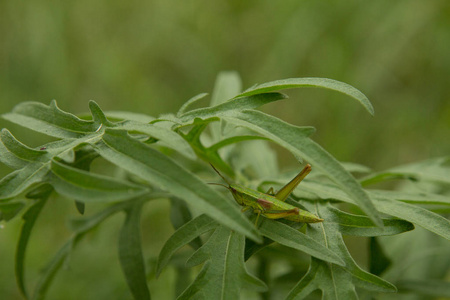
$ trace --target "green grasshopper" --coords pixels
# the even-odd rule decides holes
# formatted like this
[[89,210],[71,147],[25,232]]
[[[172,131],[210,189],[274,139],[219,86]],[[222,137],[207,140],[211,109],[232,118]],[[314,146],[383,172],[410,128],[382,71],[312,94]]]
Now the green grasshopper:
[[229,190],[238,204],[244,206],[242,210],[243,212],[252,208],[254,213],[258,214],[256,219],[255,226],[258,224],[258,219],[261,214],[267,218],[272,219],[277,219],[284,218],[291,221],[307,223],[312,223],[321,222],[324,220],[307,211],[300,209],[285,202],[287,198],[296,187],[311,171],[311,165],[307,164],[299,174],[283,187],[275,194],[272,187],[268,190],[267,194],[235,184],[230,184],[226,178],[222,176],[218,170],[211,164],[212,167],[215,171],[228,185],[213,183],[214,184],[223,186]]

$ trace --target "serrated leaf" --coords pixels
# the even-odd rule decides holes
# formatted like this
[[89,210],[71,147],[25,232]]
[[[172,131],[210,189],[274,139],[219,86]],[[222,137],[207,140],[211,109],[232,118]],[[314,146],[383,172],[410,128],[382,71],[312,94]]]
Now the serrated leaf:
[[244,254],[245,238],[244,236],[228,229],[223,226],[218,227],[210,238],[196,253],[201,252],[208,253],[208,260],[205,264],[195,280],[177,299],[185,299],[199,298],[208,299],[239,299],[241,288],[247,288],[253,289],[264,292],[267,288],[263,282],[248,273],[245,266],[243,258]]
[[261,240],[255,228],[238,209],[234,204],[230,202],[222,195],[206,184],[193,174],[168,157],[135,139],[132,138],[123,131],[113,130],[107,130],[103,138],[104,144],[97,144],[97,151],[106,159],[132,173],[183,200],[221,223],[257,241]]
[[338,81],[326,78],[289,78],[291,79],[278,80],[261,84],[254,86],[234,98],[254,95],[262,93],[266,93],[286,89],[308,87],[322,88],[329,89],[343,93],[355,99],[362,104],[369,113],[373,115],[374,113],[373,107],[367,97],[361,92],[352,86],[348,84]]
[[205,215],[200,215],[179,228],[166,242],[163,247],[159,255],[157,264],[156,271],[158,277],[162,270],[167,264],[175,252],[185,245],[201,235],[217,227],[218,223],[211,218]]
[[77,138],[88,132],[93,132],[97,129],[98,125],[91,121],[86,121],[79,118],[72,114],[63,111],[58,108],[55,100],[53,100],[48,106],[38,102],[24,102],[16,106],[11,113],[7,113],[2,115],[3,118],[17,124],[32,130],[51,136],[61,138]]
[[[262,234],[267,237],[280,244],[299,250],[322,260],[344,266],[345,264],[339,256],[329,249],[310,237],[287,225],[276,221],[264,219],[259,228]],[[318,224],[312,224],[308,226],[321,226]]]
[[322,291],[322,299],[350,300],[354,299],[358,299],[352,279],[351,274],[347,272],[342,268],[332,264],[328,264],[315,258],[312,258],[310,267],[307,273],[291,291],[286,298],[286,300],[293,300],[308,299],[308,296],[313,292],[318,289]]
[[354,287],[358,286],[371,291],[391,292],[396,291],[395,286],[380,278],[361,269],[353,259],[347,249],[340,232],[338,224],[328,220],[333,220],[333,213],[330,209],[331,205],[329,203],[317,202],[313,204],[305,202],[306,208],[325,220],[318,226],[309,226],[306,233],[312,238],[322,243],[339,256],[345,263],[345,267],[341,267],[334,264],[330,265],[313,258],[309,271],[291,291],[286,299],[303,299],[313,291],[317,289],[322,290],[323,298],[344,299],[357,299]]
[[294,154],[307,160],[313,166],[313,170],[317,169],[339,185],[340,189],[346,192],[371,219],[377,226],[382,226],[381,220],[374,206],[366,192],[362,188],[361,186],[351,174],[344,169],[340,163],[320,146],[306,136],[312,132],[306,128],[297,127],[284,122],[276,118],[257,111],[244,111],[233,115],[232,117],[225,117],[226,120],[235,124],[247,127],[269,138]]
[[143,202],[141,201],[136,201],[135,204],[126,210],[126,219],[120,231],[119,240],[119,247],[118,245],[120,263],[130,290],[135,300],[143,300],[150,299],[150,293],[147,285],[144,258],[142,252],[140,224],[140,219]]
[[52,175],[49,180],[57,192],[70,198],[85,202],[108,202],[121,201],[137,197],[149,192],[147,188],[140,186],[121,180],[101,175],[95,174],[75,168],[69,166],[60,162],[53,160],[51,164]]

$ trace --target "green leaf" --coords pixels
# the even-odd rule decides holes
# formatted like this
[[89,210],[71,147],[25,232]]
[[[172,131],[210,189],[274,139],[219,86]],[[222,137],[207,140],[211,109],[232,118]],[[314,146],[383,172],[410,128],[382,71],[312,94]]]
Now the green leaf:
[[57,272],[61,267],[69,255],[73,248],[75,243],[75,238],[71,238],[68,242],[65,243],[53,257],[46,267],[43,274],[39,280],[35,288],[33,293],[32,300],[41,300],[45,299],[46,293],[49,287]]
[[5,220],[3,221],[8,221],[15,217],[24,207],[26,205],[22,202],[16,202],[12,203],[0,203],[0,221]]
[[[89,102],[89,108],[91,112],[92,117],[95,124],[101,124],[107,126],[113,126],[113,123],[109,121],[104,113],[95,101],[91,100]],[[99,131],[100,127],[95,130],[98,131]]]
[[202,99],[208,95],[207,93],[201,93],[191,98],[186,102],[182,105],[177,113],[177,117],[180,117],[187,109],[190,106]]
[[[259,228],[259,229],[263,235],[283,245],[299,250],[322,260],[344,266],[345,264],[339,256],[329,249],[310,237],[287,225],[277,221],[269,220],[264,219]],[[320,226],[320,224],[311,224],[308,226]]]
[[192,258],[198,253],[202,253],[201,256],[205,256],[208,260],[194,281],[177,299],[185,299],[199,298],[210,299],[239,299],[241,288],[253,289],[259,291],[265,291],[268,287],[261,281],[247,272],[243,258],[244,254],[245,238],[244,236],[228,229],[220,225],[214,232],[207,242],[196,252]]
[[164,190],[185,201],[190,205],[198,209],[202,212],[210,216],[219,222],[257,241],[261,239],[260,238],[255,228],[245,217],[234,204],[228,201],[224,196],[217,192],[193,174],[168,157],[146,145],[132,138],[122,131],[114,130],[107,130],[103,138],[104,144],[97,144],[97,150],[104,158]]
[[233,99],[215,106],[193,110],[184,114],[180,117],[183,122],[188,122],[196,118],[205,119],[219,116],[232,115],[240,111],[249,109],[253,109],[269,103],[283,99],[287,98],[285,95],[278,93],[266,93],[268,94],[263,94],[240,98],[238,99]]
[[[225,102],[241,92],[242,88],[242,84],[239,73],[230,71],[232,72],[221,72],[217,77],[215,82],[210,104],[210,108],[211,107],[217,106]],[[218,124],[214,123],[209,126],[211,134],[211,138],[213,143],[218,142],[222,140],[222,131],[223,121]]]
[[339,230],[343,235],[364,236],[369,237],[391,235],[399,234],[404,232],[413,230],[415,226],[411,223],[403,220],[393,219],[382,219],[384,225],[382,228],[374,226],[370,219],[364,216],[355,215],[344,212],[330,206],[329,209],[333,214],[332,218],[328,219],[327,222],[336,222],[339,226]]
[[147,285],[144,258],[142,252],[140,225],[140,219],[143,202],[141,201],[136,201],[135,204],[126,210],[126,219],[119,234],[119,257],[122,269],[131,292],[133,295],[134,299],[141,300],[150,299],[150,293]]
[[[192,220],[192,215],[186,202],[172,196],[170,199],[171,204],[170,215],[170,220],[175,230],[179,229],[182,226]],[[201,239],[197,237],[189,243],[194,250],[200,248],[202,244]]]
[[[445,238],[450,240],[450,222],[443,217],[424,208],[404,202],[412,202],[412,200],[402,199],[402,201],[398,201],[395,197],[401,195],[400,199],[409,193],[383,192],[376,191],[373,193],[369,191],[372,200],[377,210],[381,212],[410,222],[420,226]],[[310,182],[302,182],[302,189],[307,191],[322,199],[335,199],[349,203],[355,204],[354,200],[350,198],[336,187],[328,184],[322,184]],[[303,196],[301,192],[296,192],[295,195],[300,197]],[[389,199],[389,195],[395,196]]]
[[157,276],[159,276],[162,270],[167,264],[170,260],[174,253],[182,247],[201,235],[219,226],[217,222],[205,215],[200,215],[179,228],[166,242],[163,247],[159,255],[157,263],[156,272]]
[[111,119],[112,119],[116,121],[124,120],[128,120],[137,122],[142,123],[149,123],[155,119],[154,117],[144,114],[131,112],[123,111],[106,111],[104,112],[110,120]]
[[443,297],[442,299],[446,298],[450,298],[450,285],[448,281],[443,281],[430,279],[416,280],[409,279],[407,280],[402,280],[397,283],[400,292],[412,293],[415,295],[422,295],[432,297]]
[[34,290],[32,300],[40,300],[45,298],[45,295],[56,274],[77,244],[80,242],[84,235],[95,228],[108,217],[124,209],[126,209],[133,203],[128,201],[118,203],[107,208],[92,216],[74,220],[70,223],[70,227],[75,230],[75,235],[70,238],[57,252],[45,267],[44,272]]
[[19,159],[24,161],[28,161],[32,162],[37,161],[41,161],[43,156],[46,156],[47,151],[43,150],[36,150],[29,147],[20,142],[6,129],[2,129],[0,137],[3,144],[7,149],[8,151]]
[[37,102],[24,102],[16,106],[11,113],[7,113],[2,115],[3,118],[17,124],[32,130],[51,136],[61,138],[77,138],[88,132],[95,132],[98,127],[98,125],[91,121],[87,121],[80,119],[74,115],[63,111],[58,108],[55,100],[53,100],[48,106]]
[[2,139],[0,139],[0,162],[11,168],[16,170],[24,167],[30,162],[19,158],[10,151],[5,145]]
[[9,199],[15,197],[24,191],[33,184],[38,183],[43,181],[49,170],[49,164],[32,163],[19,170],[17,170],[9,174],[0,180],[0,199]]
[[358,299],[352,279],[352,275],[342,268],[332,264],[328,264],[315,258],[312,258],[310,267],[307,273],[291,291],[286,298],[286,300],[301,299],[309,299],[308,296],[314,291],[318,289],[322,291],[322,299],[351,300],[357,300]]
[[115,126],[116,129],[123,129],[129,131],[143,133],[152,137],[159,140],[163,146],[165,146],[175,150],[190,159],[194,159],[196,157],[194,152],[188,143],[179,135],[173,131],[153,124],[145,124],[132,121],[125,121],[120,123]]
[[15,265],[16,280],[20,291],[25,298],[28,299],[28,294],[25,286],[24,273],[25,256],[31,232],[34,226],[36,221],[53,189],[49,185],[39,187],[36,191],[36,196],[38,200],[31,206],[27,210],[22,217],[24,221],[21,230],[16,250]]
[[355,99],[360,102],[371,115],[375,114],[374,113],[373,107],[368,99],[365,95],[355,88],[345,83],[330,79],[326,78],[292,78],[290,79],[278,80],[261,84],[254,86],[234,98],[248,96],[276,91],[284,89],[298,88],[303,87],[312,87],[329,89],[340,92],[349,96]]
[[121,180],[101,175],[95,174],[71,167],[56,160],[53,160],[51,164],[51,170],[54,175],[50,179],[51,184],[54,186],[57,192],[70,198],[85,202],[110,202],[126,200],[140,196],[149,192],[147,188],[140,186]]
[[371,273],[377,275],[379,275],[383,273],[392,263],[392,262],[385,254],[377,238],[373,237],[371,239],[370,237],[369,250],[369,268]]
[[369,175],[361,180],[361,183],[365,186],[384,181],[395,179],[406,179],[430,181],[450,185],[450,168],[446,164],[449,162],[450,158],[446,157],[439,157],[441,158],[436,158],[396,167],[380,172]]
[[305,205],[307,209],[325,220],[318,226],[308,226],[307,233],[311,238],[322,243],[339,256],[345,263],[345,267],[341,267],[334,264],[330,265],[313,258],[309,271],[291,291],[286,299],[302,299],[318,288],[322,290],[323,298],[348,299],[357,299],[355,291],[356,286],[372,291],[387,292],[392,292],[396,291],[396,287],[381,278],[367,272],[360,268],[353,259],[347,249],[337,223],[327,220],[333,220],[333,212],[329,203],[323,202],[317,202],[313,204],[305,201]]
[[233,71],[226,72],[222,72],[217,76],[216,81],[214,85],[214,90],[212,94],[211,101],[211,106],[215,106],[235,97],[239,93],[240,93],[242,89],[242,85],[240,77],[238,73]]
[[413,205],[395,200],[381,197],[372,197],[375,205],[379,211],[408,221],[424,228],[440,236],[450,240],[450,221],[443,217],[426,209]]
[[369,197],[356,180],[350,173],[346,171],[340,163],[320,146],[307,137],[311,132],[310,128],[297,127],[284,122],[276,118],[257,111],[244,111],[225,118],[228,122],[247,127],[269,138],[294,154],[305,159],[312,165],[313,169],[318,170],[339,185],[340,189],[346,192],[371,219],[377,226],[382,226],[381,220],[377,213],[375,208]]
[[435,193],[417,192],[413,193],[413,192],[396,191],[386,190],[374,190],[370,189],[370,195],[374,197],[378,197],[394,199],[409,203],[415,204],[436,205],[446,205],[446,206],[450,205],[450,197],[442,195],[434,194]]

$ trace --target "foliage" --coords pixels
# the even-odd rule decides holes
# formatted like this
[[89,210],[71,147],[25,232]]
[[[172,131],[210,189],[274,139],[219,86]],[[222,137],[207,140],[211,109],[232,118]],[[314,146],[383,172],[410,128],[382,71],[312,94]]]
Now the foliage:
[[[6,222],[23,212],[23,225],[18,242],[16,256],[16,276],[19,289],[27,299],[43,299],[54,277],[86,234],[117,213],[124,212],[126,216],[119,234],[118,253],[121,266],[130,291],[135,299],[151,299],[146,277],[153,272],[158,275],[169,265],[177,266],[175,253],[188,244],[194,250],[186,261],[187,268],[203,264],[195,279],[181,290],[178,299],[230,299],[238,297],[246,289],[257,291],[267,300],[286,290],[283,284],[292,283],[284,295],[287,299],[303,299],[319,289],[323,299],[356,299],[367,294],[395,292],[397,283],[401,291],[417,291],[427,295],[450,296],[444,274],[431,282],[426,278],[389,282],[381,276],[395,265],[384,252],[383,237],[411,231],[417,225],[442,238],[450,240],[450,221],[442,215],[449,213],[450,170],[447,157],[373,173],[364,166],[341,163],[310,138],[315,128],[295,126],[255,109],[263,105],[288,98],[278,90],[291,88],[312,87],[330,89],[347,95],[356,100],[372,115],[373,109],[368,99],[356,89],[342,82],[320,78],[296,78],[265,83],[241,92],[239,77],[234,73],[223,73],[218,78],[209,108],[189,109],[207,95],[201,94],[186,102],[176,114],[163,115],[157,118],[124,112],[104,113],[94,101],[89,102],[91,117],[80,118],[58,108],[55,101],[48,105],[32,102],[22,103],[3,116],[7,120],[58,139],[35,148],[28,147],[18,140],[6,128],[1,131],[0,161],[15,170],[0,180],[0,218]],[[323,223],[304,225],[281,220],[264,219],[257,229],[246,214],[241,213],[230,197],[207,183],[218,180],[205,162],[209,162],[240,183],[260,189],[286,182],[291,174],[279,172],[274,153],[269,146],[269,141],[287,149],[295,158],[308,161],[313,167],[313,174],[295,190],[288,203],[307,209],[324,219]],[[72,236],[48,263],[31,295],[25,281],[25,255],[34,224],[51,195],[60,195],[73,200],[82,215],[89,204],[104,203],[102,211],[70,221]],[[170,198],[172,206],[172,222],[176,230],[163,247],[154,271],[147,265],[142,248],[140,219],[143,205],[152,205],[151,199]],[[370,237],[370,273],[358,265],[345,244],[344,236]],[[102,158],[121,170],[114,176],[90,172],[91,163]],[[294,267],[277,278],[270,271],[270,266],[283,258]],[[401,178],[410,185],[399,184],[396,189],[366,189],[371,185]],[[302,252],[311,256],[309,267],[300,264],[304,261]],[[260,279],[249,271],[254,263],[258,266]],[[350,173],[364,173],[358,180]],[[185,267],[176,269],[185,273]]]

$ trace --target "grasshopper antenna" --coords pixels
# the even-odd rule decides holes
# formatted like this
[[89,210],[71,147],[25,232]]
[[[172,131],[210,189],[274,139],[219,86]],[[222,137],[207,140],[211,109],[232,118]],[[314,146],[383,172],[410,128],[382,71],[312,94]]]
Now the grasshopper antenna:
[[216,173],[228,184],[229,187],[230,185],[230,184],[226,178],[210,163],[209,163]]

